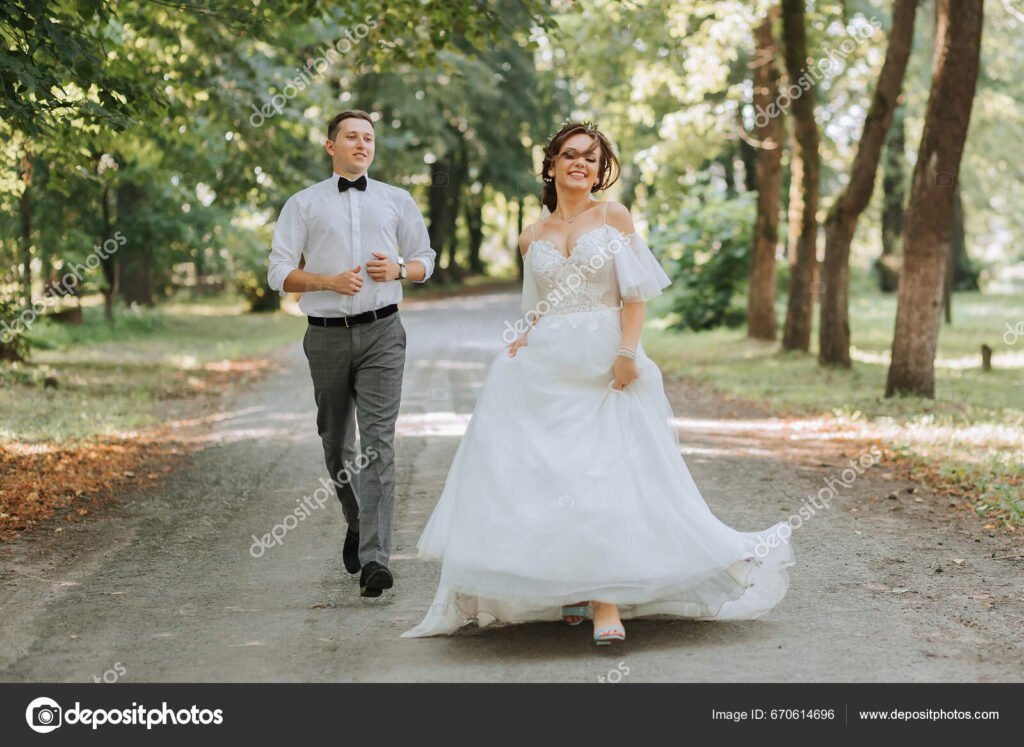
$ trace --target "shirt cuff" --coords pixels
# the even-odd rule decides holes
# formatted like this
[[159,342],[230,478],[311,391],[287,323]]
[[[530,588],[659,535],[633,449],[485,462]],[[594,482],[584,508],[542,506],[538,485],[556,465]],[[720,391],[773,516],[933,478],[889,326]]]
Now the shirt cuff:
[[289,293],[283,290],[283,284],[288,276],[296,267],[292,267],[285,265],[274,265],[268,271],[267,279],[269,288],[278,292],[280,297],[286,297]]
[[434,268],[434,263],[430,258],[423,256],[419,257],[410,258],[407,262],[416,261],[422,263],[425,269],[425,273],[422,280],[417,280],[411,281],[417,283],[424,283],[428,280],[432,273]]

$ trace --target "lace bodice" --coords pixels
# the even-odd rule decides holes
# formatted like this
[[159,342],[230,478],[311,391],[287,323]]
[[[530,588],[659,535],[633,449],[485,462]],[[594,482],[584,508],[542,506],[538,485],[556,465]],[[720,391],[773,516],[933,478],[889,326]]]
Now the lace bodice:
[[530,242],[524,260],[524,281],[522,307],[523,312],[535,311],[539,315],[620,308],[622,302],[643,301],[660,294],[671,282],[647,245],[636,231],[627,235],[610,225],[604,224],[581,233],[567,258],[549,239],[535,239]]

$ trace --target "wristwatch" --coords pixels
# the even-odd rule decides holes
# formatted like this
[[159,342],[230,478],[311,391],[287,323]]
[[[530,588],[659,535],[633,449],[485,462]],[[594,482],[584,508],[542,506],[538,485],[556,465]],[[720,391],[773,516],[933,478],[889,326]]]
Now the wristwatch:
[[399,274],[399,280],[404,280],[407,276],[407,269],[405,264],[403,261],[399,261],[399,265],[400,269]]

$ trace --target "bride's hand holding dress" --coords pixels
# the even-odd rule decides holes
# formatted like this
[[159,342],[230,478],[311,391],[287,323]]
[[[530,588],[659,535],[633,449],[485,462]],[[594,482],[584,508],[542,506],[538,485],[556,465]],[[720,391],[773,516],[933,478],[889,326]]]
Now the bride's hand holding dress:
[[520,348],[528,345],[528,331],[525,332],[508,346],[508,354],[510,357],[514,357]]

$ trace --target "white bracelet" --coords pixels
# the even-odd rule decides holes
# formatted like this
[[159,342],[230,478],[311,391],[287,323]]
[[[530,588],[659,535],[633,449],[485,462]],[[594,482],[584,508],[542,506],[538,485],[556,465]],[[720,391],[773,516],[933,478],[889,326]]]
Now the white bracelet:
[[632,360],[636,359],[635,351],[625,347],[619,347],[618,355]]

